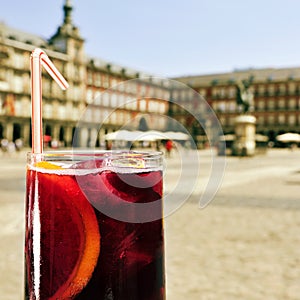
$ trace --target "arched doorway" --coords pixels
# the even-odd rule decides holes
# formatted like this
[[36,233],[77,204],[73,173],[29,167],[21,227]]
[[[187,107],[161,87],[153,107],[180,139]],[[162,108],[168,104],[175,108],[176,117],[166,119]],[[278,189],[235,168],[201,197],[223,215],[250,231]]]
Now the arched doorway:
[[51,136],[52,132],[52,130],[51,126],[47,124],[45,127],[45,135],[50,136]]
[[14,141],[21,138],[21,125],[17,123],[14,123],[13,126],[13,141]]
[[5,138],[3,136],[3,126],[0,122],[0,139],[1,139]]
[[64,140],[65,131],[63,127],[60,127],[59,134],[59,141],[63,147],[64,145],[65,147],[65,138]]
[[72,130],[72,146],[75,147],[79,147],[80,145],[80,138],[79,140],[80,134],[80,129],[76,127],[73,127]]
[[139,120],[139,125],[138,130],[145,131],[149,130],[149,128],[146,120],[145,117],[141,117],[140,122]]
[[44,139],[44,147],[47,147],[51,145],[51,140],[52,130],[51,126],[47,124],[45,127],[45,131],[43,139]]

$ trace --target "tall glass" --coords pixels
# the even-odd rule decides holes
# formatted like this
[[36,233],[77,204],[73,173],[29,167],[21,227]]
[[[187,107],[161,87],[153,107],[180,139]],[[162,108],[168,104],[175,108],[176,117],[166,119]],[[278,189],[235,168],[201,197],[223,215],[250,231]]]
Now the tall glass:
[[25,242],[26,286],[26,299],[75,299],[154,300],[165,299],[164,256],[164,245],[162,199],[162,158],[160,153],[103,151],[94,153],[82,152],[57,152],[38,154],[28,154],[26,189],[26,238]]

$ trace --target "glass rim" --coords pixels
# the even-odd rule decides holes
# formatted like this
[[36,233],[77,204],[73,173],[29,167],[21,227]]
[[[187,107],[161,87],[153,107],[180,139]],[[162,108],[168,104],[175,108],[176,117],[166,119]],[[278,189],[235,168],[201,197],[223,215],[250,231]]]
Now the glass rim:
[[62,150],[46,151],[42,153],[33,153],[31,152],[27,153],[27,165],[34,165],[35,163],[44,161],[49,162],[65,163],[71,167],[82,168],[77,163],[90,161],[91,162],[96,162],[89,165],[94,167],[99,164],[95,161],[101,162],[104,165],[119,169],[137,169],[139,168],[144,169],[161,168],[163,165],[163,152],[157,151],[129,150],[84,150],[78,149],[80,150]]
[[89,150],[78,149],[74,150],[54,150],[44,151],[43,153],[39,153],[27,152],[27,157],[57,157],[72,156],[85,157],[83,156],[91,157],[95,156],[96,157],[128,157],[141,157],[145,158],[156,157],[161,157],[165,154],[161,151],[151,150],[128,150],[124,149],[114,150]]

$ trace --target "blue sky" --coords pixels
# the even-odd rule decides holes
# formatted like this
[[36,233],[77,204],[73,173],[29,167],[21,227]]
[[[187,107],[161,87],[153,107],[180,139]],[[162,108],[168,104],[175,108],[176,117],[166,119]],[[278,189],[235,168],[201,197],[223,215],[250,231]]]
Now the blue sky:
[[[88,55],[159,76],[178,76],[226,72],[235,69],[273,67],[289,67],[300,66],[300,0],[287,0],[283,1],[275,0],[174,0],[104,0],[73,0],[73,23],[79,27],[81,34],[86,40],[86,51]],[[0,19],[11,26],[48,38],[52,35],[63,20],[63,0],[42,1],[32,0],[28,1],[18,0],[11,0],[5,4],[1,4]]]

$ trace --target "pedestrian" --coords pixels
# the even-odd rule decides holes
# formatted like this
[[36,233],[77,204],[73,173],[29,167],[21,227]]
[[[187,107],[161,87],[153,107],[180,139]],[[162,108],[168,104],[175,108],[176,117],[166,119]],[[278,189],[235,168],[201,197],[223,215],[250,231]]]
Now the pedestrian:
[[23,143],[22,139],[18,138],[20,139],[16,139],[15,142],[15,147],[17,152],[20,152],[21,151],[23,147]]
[[166,151],[166,156],[169,157],[171,156],[171,152],[173,147],[173,142],[170,140],[168,140],[165,145]]
[[6,138],[3,138],[1,141],[1,149],[3,153],[7,153],[8,152],[8,148],[9,142]]

